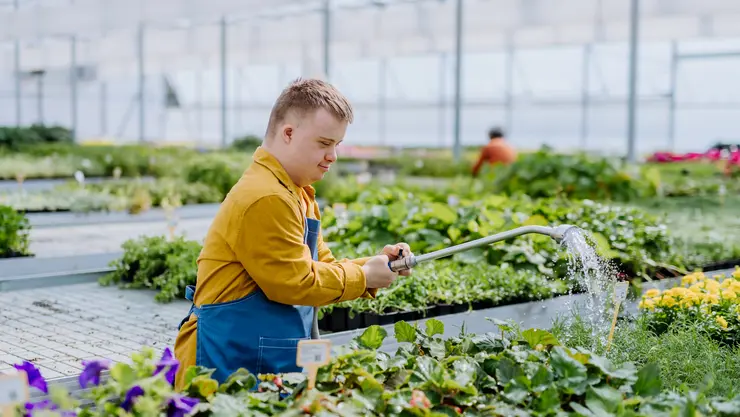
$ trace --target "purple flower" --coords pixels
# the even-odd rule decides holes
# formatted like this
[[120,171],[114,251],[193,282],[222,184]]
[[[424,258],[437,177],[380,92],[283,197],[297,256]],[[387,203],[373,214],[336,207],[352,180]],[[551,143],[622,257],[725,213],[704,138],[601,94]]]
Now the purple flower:
[[46,394],[48,394],[48,389],[47,384],[45,380],[42,376],[38,368],[33,364],[25,360],[22,364],[18,365],[14,365],[15,369],[26,373],[29,386],[34,387]]
[[158,363],[157,363],[155,371],[153,375],[157,375],[165,369],[169,369],[165,375],[166,380],[173,386],[175,379],[176,375],[179,365],[179,361],[173,357],[172,352],[168,346],[164,351],[162,357]]
[[26,416],[33,416],[33,411],[57,411],[63,417],[75,417],[78,415],[73,411],[60,411],[58,406],[49,399],[46,399],[41,401],[33,403],[26,403],[25,406],[26,412]]
[[79,381],[81,388],[86,388],[90,384],[95,385],[99,385],[102,371],[109,368],[111,361],[107,360],[93,360],[91,361],[83,361],[84,370],[82,372],[79,377]]
[[144,395],[144,391],[141,387],[137,385],[128,390],[126,394],[124,402],[121,404],[121,408],[128,412],[131,410],[134,404],[134,400],[138,397]]
[[193,411],[195,407],[199,402],[199,400],[194,398],[187,397],[175,394],[173,397],[171,397],[168,403],[167,417],[183,417]]

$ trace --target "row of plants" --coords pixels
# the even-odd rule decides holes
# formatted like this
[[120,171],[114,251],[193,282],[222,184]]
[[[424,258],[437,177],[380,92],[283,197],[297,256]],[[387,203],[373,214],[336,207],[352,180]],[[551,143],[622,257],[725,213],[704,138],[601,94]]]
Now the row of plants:
[[73,144],[72,131],[61,126],[48,126],[41,124],[34,124],[26,127],[16,127],[0,126],[0,149],[6,149],[16,151],[46,144]]
[[[333,332],[364,328],[374,324],[387,324],[424,317],[433,317],[456,313],[470,309],[483,309],[501,305],[544,299],[565,293],[572,287],[568,282],[549,278],[541,274],[525,270],[516,270],[512,265],[460,264],[450,260],[442,260],[419,266],[412,277],[399,277],[390,288],[380,291],[374,300],[360,299],[320,308],[320,329]],[[162,235],[129,240],[123,244],[123,256],[112,263],[114,271],[100,279],[100,284],[104,286],[116,285],[124,289],[151,289],[157,291],[154,298],[161,303],[184,298],[186,285],[196,285],[197,274],[196,261],[201,249],[200,243],[179,237],[170,240]]]
[[[167,348],[159,360],[148,347],[133,355],[131,363],[112,363],[107,360],[88,361],[79,377],[80,386],[86,389],[77,399],[65,387],[47,384],[32,362],[17,363],[16,368],[26,373],[30,387],[49,395],[47,399],[18,406],[15,415],[22,416],[46,412],[50,415],[83,417],[144,415],[161,416],[287,416],[310,415],[333,416],[554,416],[731,416],[740,414],[740,395],[709,396],[705,386],[677,391],[663,385],[660,368],[653,362],[640,366],[630,362],[616,365],[607,357],[586,349],[569,347],[545,330],[533,329],[472,334],[462,330],[458,336],[446,337],[444,323],[431,318],[422,328],[403,321],[394,325],[394,337],[401,344],[394,354],[379,351],[388,335],[384,327],[372,326],[346,345],[334,347],[330,363],[319,368],[314,389],[310,389],[304,373],[254,375],[242,367],[221,384],[211,377],[213,370],[193,366],[186,371],[185,385],[181,391],[174,388],[174,375],[180,364]],[[100,377],[104,369],[109,371],[109,378]]]
[[740,347],[740,267],[736,267],[735,272],[730,276],[718,275],[710,277],[701,272],[692,273],[683,277],[680,285],[662,291],[658,289],[651,289],[645,292],[639,305],[640,309],[648,313],[649,324],[656,333],[664,332],[675,322],[689,323],[693,326],[706,332],[714,340],[723,345],[730,347]]
[[0,204],[0,258],[7,258],[25,256],[30,256],[29,244],[30,223],[25,215],[16,211],[11,207]]

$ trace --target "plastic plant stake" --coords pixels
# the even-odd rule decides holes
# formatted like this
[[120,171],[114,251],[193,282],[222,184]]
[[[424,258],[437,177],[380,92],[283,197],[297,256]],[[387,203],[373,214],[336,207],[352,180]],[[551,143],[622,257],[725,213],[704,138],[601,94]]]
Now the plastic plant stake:
[[29,400],[29,390],[27,376],[25,372],[21,372],[17,374],[0,375],[0,416],[10,416],[14,415],[14,410],[17,405],[25,403]]
[[300,340],[297,347],[297,358],[296,362],[297,366],[302,367],[308,370],[308,390],[314,389],[318,368],[329,363],[331,356],[331,341],[322,339],[318,340]]
[[619,282],[615,284],[614,303],[615,307],[610,331],[607,342],[606,351],[610,349],[617,321],[618,316],[619,308],[621,304],[626,297],[628,289],[629,282]]

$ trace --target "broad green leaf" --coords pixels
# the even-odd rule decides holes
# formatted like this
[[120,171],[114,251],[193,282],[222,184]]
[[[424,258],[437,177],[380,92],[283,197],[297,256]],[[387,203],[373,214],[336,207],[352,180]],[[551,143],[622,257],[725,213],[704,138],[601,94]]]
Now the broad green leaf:
[[364,348],[374,350],[379,349],[382,345],[387,335],[387,331],[383,328],[377,325],[372,325],[366,329],[358,339],[358,343]]
[[453,209],[446,205],[439,203],[432,203],[429,207],[430,211],[429,215],[434,218],[438,219],[446,224],[450,224],[454,223],[457,219],[457,213]]
[[531,380],[532,390],[535,392],[542,392],[548,389],[551,385],[553,381],[553,375],[549,368],[544,365],[539,365],[537,372],[533,376]]
[[596,232],[590,232],[592,238],[596,247],[595,249],[598,254],[603,257],[608,259],[612,259],[618,257],[618,253],[612,249],[608,239],[600,233]]
[[457,243],[462,233],[458,228],[454,226],[450,226],[447,231],[450,238],[453,243]]
[[529,381],[525,376],[521,375],[509,382],[505,387],[503,396],[514,403],[521,404],[529,395],[529,386],[528,388]]
[[130,386],[135,382],[137,378],[136,373],[131,366],[125,363],[120,362],[113,365],[110,369],[110,377],[114,380],[118,382],[123,386]]
[[212,369],[201,366],[192,366],[187,369],[185,376],[185,386],[189,385],[193,379],[197,376],[203,375],[209,377],[215,372],[215,369]]
[[415,387],[427,383],[431,383],[437,386],[441,386],[444,384],[446,377],[446,373],[443,367],[433,358],[426,356],[420,356],[416,358],[415,365],[409,380],[409,386]]
[[589,363],[597,368],[605,375],[614,378],[629,380],[636,379],[637,373],[632,363],[625,363],[618,369],[614,366],[610,360],[604,357],[592,354],[589,359]]
[[540,394],[536,402],[536,410],[543,412],[552,412],[560,409],[561,404],[558,390],[553,385]]
[[439,320],[433,318],[426,321],[426,335],[429,337],[439,334],[440,335],[444,335],[444,323]]
[[[257,378],[246,369],[244,368],[240,368],[229,376],[225,382],[218,387],[218,392],[232,394],[240,391],[252,389],[257,383]],[[196,381],[202,378],[209,378],[211,374],[207,375],[198,376],[192,380]],[[285,382],[285,377],[282,378]]]
[[622,394],[617,390],[609,386],[604,386],[600,387],[590,387],[587,392],[586,397],[586,405],[593,411],[597,412],[597,410],[603,411],[609,413],[613,413],[617,411],[622,401]]
[[638,372],[636,381],[633,386],[633,392],[637,395],[645,397],[658,395],[662,388],[660,377],[660,371],[658,365],[652,362],[646,365]]
[[538,349],[538,346],[544,347],[560,345],[559,341],[550,333],[544,330],[538,329],[529,329],[522,332],[522,336],[525,341],[534,349]]
[[406,322],[404,321],[399,321],[394,324],[395,337],[398,342],[402,342],[415,343],[417,334],[416,329]]
[[[202,376],[198,376],[192,380],[191,385],[191,390],[194,388],[199,395],[204,398],[209,398],[213,394],[217,392],[219,387],[218,385],[218,381],[207,377]],[[256,382],[256,379],[253,380]]]
[[553,350],[550,359],[550,364],[557,378],[558,384],[563,388],[578,394],[582,393],[585,388],[585,383],[587,379],[587,368],[580,362],[570,356],[566,350],[557,345]]
[[524,223],[524,225],[533,225],[548,226],[549,222],[542,216],[538,214],[536,215],[530,216]]
[[460,386],[464,387],[474,383],[477,379],[477,373],[478,367],[476,362],[471,358],[460,358],[462,359],[455,360],[453,364],[453,378]]
[[502,357],[498,362],[496,370],[496,377],[502,385],[504,385],[515,378],[524,374],[520,366],[509,358],[507,357]]

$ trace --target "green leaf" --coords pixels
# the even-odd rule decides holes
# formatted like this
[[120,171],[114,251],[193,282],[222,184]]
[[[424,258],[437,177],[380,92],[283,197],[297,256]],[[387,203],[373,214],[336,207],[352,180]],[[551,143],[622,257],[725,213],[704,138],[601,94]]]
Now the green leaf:
[[523,372],[520,366],[513,361],[507,357],[502,357],[498,362],[496,370],[496,377],[502,385],[503,385],[516,378],[523,375]]
[[550,364],[557,378],[558,384],[564,389],[580,395],[585,389],[585,383],[587,379],[587,369],[582,363],[570,356],[566,350],[557,345],[553,350],[550,359]]
[[417,334],[415,328],[411,326],[411,325],[404,321],[399,321],[394,324],[395,337],[398,342],[402,342],[415,343]]
[[600,387],[590,387],[586,395],[586,404],[591,411],[602,411],[608,413],[615,413],[621,404],[622,402],[622,394],[617,390],[609,386],[604,386]]
[[561,404],[559,396],[559,392],[556,387],[552,386],[548,388],[540,394],[536,402],[536,410],[543,412],[552,412],[556,410],[560,409]]
[[542,216],[538,214],[536,215],[531,216],[522,224],[527,225],[533,225],[548,226],[549,222]]
[[[191,385],[191,391],[194,387],[196,391],[202,398],[209,398],[213,394],[218,391],[218,381],[207,377],[202,376],[198,376],[192,380]],[[256,378],[252,377],[256,383]]]
[[658,395],[662,388],[660,377],[660,371],[658,365],[652,362],[646,365],[638,372],[636,381],[633,386],[633,392],[637,395],[645,397]]
[[357,340],[360,345],[364,348],[372,350],[377,350],[382,346],[383,342],[387,336],[387,331],[383,328],[377,325],[373,325],[368,327]]
[[111,367],[110,372],[110,377],[114,380],[118,382],[123,386],[130,386],[137,380],[136,373],[132,367],[125,363],[119,362]]
[[544,330],[538,329],[529,329],[522,332],[522,336],[527,343],[534,349],[541,345],[542,347],[555,346],[560,345],[559,341],[550,333]]
[[534,375],[531,380],[532,390],[535,392],[542,392],[548,389],[551,385],[553,381],[553,375],[549,368],[544,365],[539,365],[537,371]]
[[453,209],[446,205],[439,203],[433,203],[429,205],[430,211],[429,215],[447,224],[453,224],[457,219],[457,213]]
[[[257,378],[246,369],[245,368],[241,368],[230,375],[218,389],[219,392],[232,394],[240,391],[252,389],[257,383]],[[207,378],[211,375],[206,376],[201,376],[196,378]],[[195,377],[193,381],[195,381]]]
[[426,335],[429,337],[439,334],[440,335],[444,335],[444,323],[439,320],[433,318],[426,321]]
[[448,229],[448,235],[453,243],[457,243],[462,233],[459,229],[454,226],[450,226]]

